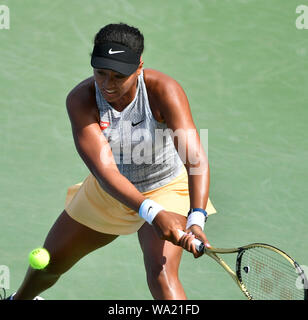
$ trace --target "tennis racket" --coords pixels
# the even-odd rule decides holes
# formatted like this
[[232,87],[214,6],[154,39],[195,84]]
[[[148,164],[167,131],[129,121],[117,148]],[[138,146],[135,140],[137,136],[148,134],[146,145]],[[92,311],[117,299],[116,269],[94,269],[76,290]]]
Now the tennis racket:
[[[196,248],[199,252],[203,251],[223,267],[237,284],[244,294],[250,300],[308,300],[308,286],[307,277],[299,264],[283,251],[270,245],[261,243],[255,243],[236,248],[228,249],[216,248],[212,247],[208,248],[198,239],[193,239]],[[221,258],[216,254],[231,254],[237,252],[235,271]],[[182,230],[178,230],[181,237],[185,234]]]

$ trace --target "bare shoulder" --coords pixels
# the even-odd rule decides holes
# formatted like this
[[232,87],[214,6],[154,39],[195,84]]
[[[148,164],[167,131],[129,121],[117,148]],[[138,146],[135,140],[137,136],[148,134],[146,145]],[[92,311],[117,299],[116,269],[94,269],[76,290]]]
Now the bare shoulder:
[[68,113],[70,117],[71,121],[77,118],[84,117],[82,116],[87,115],[93,117],[99,121],[98,109],[97,109],[95,93],[95,88],[94,81],[93,77],[89,77],[78,84],[68,93],[66,100],[66,105]]
[[157,121],[165,121],[166,119],[167,113],[181,111],[186,109],[188,113],[189,105],[187,97],[182,87],[175,79],[168,75],[156,70],[150,69],[144,69],[144,78],[147,89],[148,97],[152,112]]
[[147,88],[147,90],[149,90],[151,94],[160,94],[163,92],[167,92],[170,90],[183,90],[181,86],[175,79],[168,75],[157,70],[151,69],[144,69],[144,77]]

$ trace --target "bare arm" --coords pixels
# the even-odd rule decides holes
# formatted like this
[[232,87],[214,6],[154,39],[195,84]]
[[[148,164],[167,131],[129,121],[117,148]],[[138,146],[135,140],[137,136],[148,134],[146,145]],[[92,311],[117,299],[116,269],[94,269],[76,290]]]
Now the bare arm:
[[184,91],[180,85],[172,78],[164,74],[154,70],[147,70],[148,79],[155,94],[152,94],[151,102],[159,109],[162,120],[166,122],[168,128],[170,128],[175,135],[174,144],[186,168],[188,174],[190,199],[191,208],[201,208],[205,209],[207,204],[208,199],[210,178],[208,161],[207,156],[201,144],[200,138],[194,123],[191,112],[188,100]]
[[187,98],[182,88],[176,83],[169,91],[168,99],[165,101],[172,107],[164,108],[163,114],[168,127],[174,132],[179,134],[175,135],[174,143],[185,166],[188,174],[190,201],[190,208],[201,208],[205,209],[207,204],[209,191],[209,184],[210,180],[208,160],[201,143],[199,135],[192,118]]
[[[151,102],[155,104],[154,109],[158,109],[161,120],[165,121],[168,128],[170,128],[174,134],[174,144],[187,170],[189,187],[190,203],[190,208],[200,208],[205,209],[208,201],[210,179],[209,166],[207,156],[202,146],[199,135],[195,126],[190,109],[189,103],[185,93],[181,86],[173,79],[163,74],[153,70],[149,70],[148,75],[148,79],[151,84],[152,92],[156,92],[151,97]],[[193,252],[195,257],[201,256],[196,251],[192,243],[193,237],[186,236],[181,239],[180,244],[189,251]],[[194,225],[187,231],[192,231],[194,235],[205,243],[209,243],[200,226]],[[160,228],[167,226],[167,222],[163,221],[162,215],[158,213],[155,223],[159,224]]]
[[141,204],[145,198],[127,178],[120,173],[114,160],[111,149],[99,126],[97,113],[96,109],[91,101],[94,98],[86,92],[90,89],[83,87],[73,90],[68,96],[66,102],[67,110],[71,123],[73,136],[76,148],[80,156],[91,172],[96,178],[103,189],[115,198],[137,212]]

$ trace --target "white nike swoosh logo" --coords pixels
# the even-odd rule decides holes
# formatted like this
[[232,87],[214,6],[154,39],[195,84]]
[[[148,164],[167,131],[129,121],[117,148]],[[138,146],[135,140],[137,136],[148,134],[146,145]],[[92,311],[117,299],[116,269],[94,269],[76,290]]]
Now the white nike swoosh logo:
[[108,53],[111,55],[113,54],[122,53],[126,51],[112,51],[112,48],[111,48]]

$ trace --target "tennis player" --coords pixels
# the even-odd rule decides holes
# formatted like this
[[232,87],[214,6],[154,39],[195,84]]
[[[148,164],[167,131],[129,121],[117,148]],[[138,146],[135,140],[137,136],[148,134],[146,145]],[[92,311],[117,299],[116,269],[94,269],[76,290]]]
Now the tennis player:
[[[144,48],[144,37],[137,28],[122,23],[106,25],[96,34],[91,59],[94,75],[80,83],[68,94],[66,104],[76,148],[80,156],[91,172],[84,181],[68,189],[65,209],[60,215],[46,237],[44,246],[49,252],[51,257],[50,264],[42,271],[29,268],[22,284],[12,298],[17,299],[32,299],[51,286],[80,259],[94,250],[106,246],[120,235],[127,235],[137,232],[141,248],[143,252],[148,285],[154,299],[187,299],[178,277],[178,271],[183,248],[193,253],[195,257],[199,256],[191,242],[194,236],[208,244],[206,236],[203,231],[205,221],[208,214],[215,213],[215,209],[208,198],[209,190],[209,170],[208,161],[198,134],[192,135],[196,128],[192,118],[188,100],[181,86],[171,77],[153,69],[143,69],[142,55]],[[180,238],[177,229],[184,230],[192,235]]]

